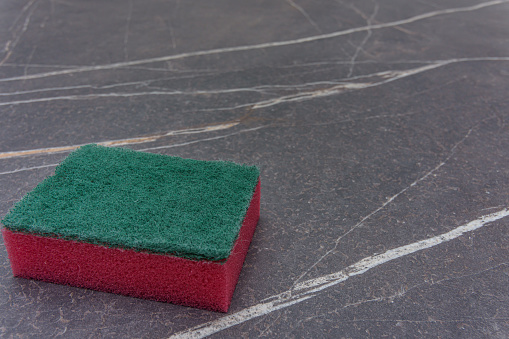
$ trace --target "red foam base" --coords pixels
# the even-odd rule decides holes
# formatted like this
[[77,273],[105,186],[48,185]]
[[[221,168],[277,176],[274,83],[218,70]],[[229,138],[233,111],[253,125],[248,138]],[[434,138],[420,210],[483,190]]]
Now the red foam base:
[[2,232],[14,276],[34,279],[149,299],[223,312],[227,313],[246,254],[259,219],[260,201],[260,181],[258,183],[240,231],[239,236],[229,257],[223,264],[204,260],[198,261],[165,255],[140,252],[108,247],[68,240],[58,239],[11,231],[4,228]]

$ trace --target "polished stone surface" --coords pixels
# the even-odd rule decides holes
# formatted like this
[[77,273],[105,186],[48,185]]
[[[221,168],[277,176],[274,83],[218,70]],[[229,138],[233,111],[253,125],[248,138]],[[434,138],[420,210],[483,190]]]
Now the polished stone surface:
[[3,241],[0,247],[0,337],[130,337],[163,338],[172,336],[255,337],[326,338],[388,337],[505,338],[509,336],[509,1],[350,0],[212,1],[168,1],[0,0],[0,215],[4,216],[14,203],[52,172],[56,164],[78,145],[89,143],[120,144],[133,149],[205,160],[223,159],[258,165],[262,172],[262,215],[228,313],[224,314],[12,277]]

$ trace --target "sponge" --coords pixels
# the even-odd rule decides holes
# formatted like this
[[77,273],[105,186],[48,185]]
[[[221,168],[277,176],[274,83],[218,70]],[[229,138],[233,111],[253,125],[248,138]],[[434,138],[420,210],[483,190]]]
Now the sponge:
[[87,144],[73,152],[57,167],[53,176],[47,178],[15,205],[2,221],[4,225],[2,231],[14,276],[70,285],[223,312],[227,312],[250,243],[259,219],[260,201],[260,174],[258,168],[224,161],[201,161]]

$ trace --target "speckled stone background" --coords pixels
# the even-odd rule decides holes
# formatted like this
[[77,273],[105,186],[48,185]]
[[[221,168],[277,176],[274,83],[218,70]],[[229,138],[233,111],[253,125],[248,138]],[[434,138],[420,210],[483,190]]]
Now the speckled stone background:
[[227,315],[218,313],[13,277],[3,242],[0,246],[0,336],[31,338],[175,338],[211,336],[215,338],[349,338],[372,337],[508,338],[509,330],[509,1],[350,0],[210,1],[150,0],[0,0],[0,216],[4,216],[14,203],[54,171],[55,165],[80,144],[95,143],[205,160],[226,159],[260,166],[262,173],[262,215]]

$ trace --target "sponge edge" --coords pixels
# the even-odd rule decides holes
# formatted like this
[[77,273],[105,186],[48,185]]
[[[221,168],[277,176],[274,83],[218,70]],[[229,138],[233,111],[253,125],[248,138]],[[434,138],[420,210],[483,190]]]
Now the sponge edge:
[[224,261],[195,260],[155,253],[143,252],[128,249],[114,248],[88,243],[36,235],[2,228],[2,232],[14,276],[39,280],[154,300],[162,301],[215,311],[224,312],[228,311],[239,275],[259,218],[260,208],[260,182],[259,179],[233,248],[228,258]]

